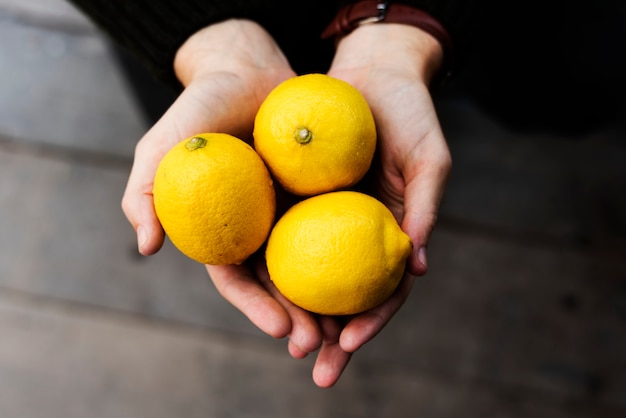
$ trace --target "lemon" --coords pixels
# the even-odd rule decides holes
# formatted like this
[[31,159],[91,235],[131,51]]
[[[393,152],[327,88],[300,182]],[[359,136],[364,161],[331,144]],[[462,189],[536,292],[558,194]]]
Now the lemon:
[[270,234],[266,250],[266,260],[270,278],[281,293],[294,304],[314,313],[333,315],[355,314],[377,306],[388,298],[396,288],[404,272],[406,261],[412,248],[411,240],[400,228],[392,214],[380,201],[368,195],[352,191],[336,191],[308,198],[291,207],[278,221]]
[[275,193],[270,175],[262,160],[250,145],[235,137],[221,133],[205,133],[186,139],[169,150],[160,163],[155,176],[153,190],[155,211],[166,233],[174,245],[185,255],[203,264],[241,264],[266,241],[274,221],[276,204]]
[[376,130],[373,116],[367,102],[359,91],[346,82],[323,74],[307,74],[288,79],[272,90],[260,106],[254,122],[254,147],[264,160],[275,178],[286,190],[297,195],[308,196],[347,188],[358,182],[370,168],[376,145]]

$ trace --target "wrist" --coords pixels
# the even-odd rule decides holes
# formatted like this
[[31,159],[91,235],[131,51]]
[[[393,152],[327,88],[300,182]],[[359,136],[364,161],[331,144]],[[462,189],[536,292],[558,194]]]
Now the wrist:
[[404,24],[386,23],[378,23],[359,26],[353,31],[339,39],[333,67],[337,68],[352,69],[360,68],[367,70],[385,69],[395,71],[402,71],[405,75],[422,80],[427,86],[442,67],[444,53],[442,45],[435,38],[425,31],[417,27]]
[[253,74],[269,71],[285,69],[288,65],[287,61],[273,39],[260,25],[253,21],[242,19],[231,19],[210,25],[198,31],[188,38],[177,52],[174,61],[174,72],[181,83],[186,86],[194,79],[207,73],[228,72],[244,77],[247,71],[253,70]]

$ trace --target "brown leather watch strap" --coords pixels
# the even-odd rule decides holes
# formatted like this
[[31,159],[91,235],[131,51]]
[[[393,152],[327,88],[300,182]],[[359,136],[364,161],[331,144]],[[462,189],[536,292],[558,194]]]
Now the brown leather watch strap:
[[452,48],[452,41],[447,31],[439,21],[427,13],[408,5],[394,2],[373,0],[360,0],[344,6],[322,33],[322,39],[337,38],[348,34],[358,27],[364,24],[383,22],[390,23],[397,23],[411,25],[420,28],[435,38],[443,47],[446,60],[450,60],[450,52]]

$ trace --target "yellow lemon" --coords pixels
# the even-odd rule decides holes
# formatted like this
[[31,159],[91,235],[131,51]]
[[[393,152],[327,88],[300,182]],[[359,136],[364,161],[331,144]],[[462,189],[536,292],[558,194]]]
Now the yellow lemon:
[[166,233],[172,242],[182,253],[203,264],[240,264],[259,248],[266,240],[274,220],[276,204],[275,193],[270,175],[262,160],[250,145],[235,137],[220,133],[206,133],[189,138],[174,146],[164,157],[159,165],[155,176],[153,190],[155,211]]
[[346,188],[355,184],[364,176],[370,166],[376,146],[376,130],[373,116],[367,102],[359,91],[346,82],[323,74],[306,74],[286,80],[270,92],[263,102],[255,118],[254,131],[254,147],[264,160],[277,181],[288,191],[295,194],[307,196]]
[[404,272],[406,261],[412,249],[411,240],[400,228],[392,214],[380,201],[368,195],[351,191],[337,191],[308,198],[291,207],[278,221],[270,234],[266,250],[267,267],[271,279],[279,291],[294,304],[312,312],[329,315],[355,314],[377,306],[388,298],[396,288]]

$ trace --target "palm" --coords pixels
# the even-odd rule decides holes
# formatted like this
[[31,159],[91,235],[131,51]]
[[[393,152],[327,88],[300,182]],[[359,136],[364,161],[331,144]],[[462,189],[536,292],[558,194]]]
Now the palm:
[[378,161],[375,162],[374,173],[368,177],[373,183],[368,185],[374,194],[389,207],[402,227],[411,237],[416,248],[409,262],[409,269],[413,274],[420,275],[425,273],[426,268],[415,253],[421,246],[425,246],[435,221],[439,202],[442,194],[450,167],[450,158],[448,149],[442,135],[428,89],[423,83],[416,79],[383,69],[376,71],[368,71],[364,78],[362,71],[346,70],[337,70],[332,74],[351,83],[361,91],[369,102],[376,121],[378,132]]

